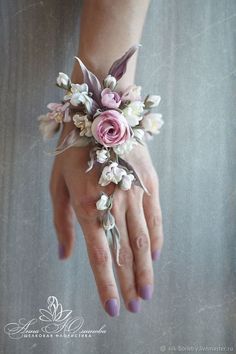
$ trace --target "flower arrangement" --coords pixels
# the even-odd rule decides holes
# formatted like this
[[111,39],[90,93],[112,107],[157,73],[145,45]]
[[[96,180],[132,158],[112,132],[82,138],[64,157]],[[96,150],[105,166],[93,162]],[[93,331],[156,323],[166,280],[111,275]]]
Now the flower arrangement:
[[[70,78],[60,71],[57,81],[57,86],[66,91],[62,103],[48,103],[47,108],[51,111],[39,117],[40,125],[39,127],[44,139],[50,138],[59,130],[61,125],[72,121],[75,127],[56,149],[55,154],[61,153],[72,146],[82,147],[91,144],[91,149],[87,172],[91,170],[95,164],[100,164],[102,168],[101,176],[98,182],[101,186],[106,186],[112,182],[124,191],[129,190],[135,183],[148,192],[137,174],[129,163],[123,159],[137,144],[141,144],[146,137],[158,134],[163,123],[161,113],[151,113],[152,108],[158,107],[161,97],[156,95],[148,95],[142,100],[140,86],[131,85],[122,92],[117,89],[118,82],[125,73],[128,61],[140,45],[134,45],[120,58],[114,62],[102,83],[98,79],[93,73],[89,71],[79,58],[74,58],[79,62],[84,78],[84,84],[72,83]],[[116,250],[116,260],[119,265],[120,234],[116,226],[114,217],[111,212],[113,199],[113,195],[109,196],[102,192],[100,198],[96,204],[96,208],[102,212],[101,221],[110,245]]]

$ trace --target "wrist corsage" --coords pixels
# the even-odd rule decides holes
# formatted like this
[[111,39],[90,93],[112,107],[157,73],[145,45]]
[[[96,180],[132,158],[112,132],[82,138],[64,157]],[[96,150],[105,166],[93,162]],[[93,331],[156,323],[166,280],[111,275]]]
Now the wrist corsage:
[[[79,58],[74,57],[79,63],[83,73],[84,83],[80,84],[71,82],[70,78],[65,74],[60,72],[57,81],[57,86],[66,91],[62,103],[48,103],[47,108],[51,111],[39,117],[40,125],[39,127],[44,139],[51,138],[59,130],[61,125],[72,121],[75,127],[64,139],[55,151],[55,155],[63,152],[70,147],[83,147],[91,144],[90,158],[86,172],[91,170],[95,164],[101,164],[102,170],[98,183],[103,186],[113,183],[126,192],[134,184],[138,185],[148,192],[134,169],[124,158],[137,144],[141,144],[144,139],[158,133],[163,124],[162,115],[158,113],[152,113],[151,109],[158,106],[161,98],[156,95],[148,95],[142,100],[140,86],[132,85],[123,91],[117,90],[117,84],[126,71],[128,61],[140,45],[134,45],[120,58],[114,62],[102,83],[98,79],[93,73],[88,70]],[[109,244],[116,253],[116,261],[119,266],[120,234],[111,211],[114,196],[101,193],[100,197],[96,204],[96,208],[102,212],[101,223],[105,231]]]

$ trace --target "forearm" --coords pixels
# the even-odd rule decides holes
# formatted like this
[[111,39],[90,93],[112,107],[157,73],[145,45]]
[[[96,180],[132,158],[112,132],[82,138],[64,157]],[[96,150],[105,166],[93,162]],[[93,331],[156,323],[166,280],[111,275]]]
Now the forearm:
[[[118,58],[130,47],[134,44],[139,43],[141,36],[146,14],[148,8],[149,0],[121,0],[117,1],[105,0],[85,0],[81,15],[81,20],[79,46],[78,55],[89,69],[97,75],[100,80],[104,79],[112,63]],[[132,84],[134,80],[137,56],[135,54],[129,63],[127,72],[119,83],[120,87],[126,86]],[[80,82],[82,79],[82,74],[78,63],[75,63],[72,75],[73,82]]]
[[[84,0],[83,8],[80,19],[80,29],[79,46],[77,56],[81,59],[88,69],[94,73],[101,81],[106,77],[113,62],[124,54],[131,46],[140,42],[144,23],[149,4],[149,0],[118,0],[114,1],[108,0]],[[126,74],[119,80],[118,87],[121,90],[134,83],[134,79],[137,59],[137,53],[129,61]],[[83,77],[79,63],[75,61],[72,72],[71,78],[73,83],[83,83]],[[59,142],[61,142],[68,133],[74,126],[73,122],[64,125],[62,133]]]

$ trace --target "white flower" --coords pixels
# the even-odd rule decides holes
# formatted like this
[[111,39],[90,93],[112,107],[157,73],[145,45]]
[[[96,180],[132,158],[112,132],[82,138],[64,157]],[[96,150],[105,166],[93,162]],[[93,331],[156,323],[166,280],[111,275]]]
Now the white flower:
[[157,95],[149,95],[145,100],[145,108],[149,108],[156,107],[158,106],[161,100],[161,97]]
[[59,123],[54,119],[53,119],[48,115],[42,115],[38,117],[39,122],[40,120],[39,128],[44,140],[46,140],[52,138],[59,128]]
[[80,129],[80,135],[83,136],[92,137],[91,127],[92,123],[93,122],[89,121],[86,115],[80,116],[82,115],[76,114],[73,116],[73,120],[76,127]]
[[99,180],[99,184],[102,186],[106,186],[110,183],[112,182],[116,184],[118,184],[121,180],[124,175],[126,175],[126,171],[124,169],[120,168],[116,162],[113,162],[109,165],[104,167],[104,168],[101,175]]
[[131,85],[124,91],[121,97],[121,100],[124,101],[140,101],[141,97],[141,86]]
[[131,138],[129,139],[125,142],[125,143],[114,146],[113,149],[114,152],[119,155],[123,155],[128,153],[133,149],[133,145],[137,144],[135,140]]
[[134,130],[133,128],[134,137],[138,139],[138,140],[142,140],[144,136],[144,130],[140,128],[135,128]]
[[152,133],[153,134],[159,134],[159,131],[162,126],[164,123],[162,119],[162,114],[154,113],[149,113],[143,117],[142,124],[143,128],[148,132]]
[[143,113],[143,109],[144,105],[142,101],[132,101],[125,109],[124,107],[123,113],[128,122],[128,124],[132,127],[133,127],[139,124],[139,122],[142,118],[142,116],[139,116]]
[[134,179],[134,175],[132,174],[127,174],[123,176],[121,182],[119,184],[120,188],[125,191],[130,189],[132,185],[132,183]]
[[109,74],[104,80],[103,83],[105,88],[111,88],[109,89],[114,90],[115,86],[116,86],[117,82],[116,78]]
[[100,163],[103,163],[107,161],[108,157],[108,151],[105,149],[98,149],[100,150],[96,150],[96,158],[97,156],[96,160]]
[[65,74],[61,72],[60,71],[56,81],[58,82],[56,83],[60,86],[67,88],[70,86],[70,78]]
[[92,99],[88,94],[88,85],[84,83],[85,84],[71,84],[71,88],[70,89],[64,97],[64,100],[70,100],[70,102],[73,106],[77,106],[80,104],[86,105],[85,106],[88,112],[90,112],[92,107],[93,100]]
[[108,204],[109,198],[106,194],[102,194],[99,200],[96,202],[96,206],[97,210],[106,210],[108,208]]

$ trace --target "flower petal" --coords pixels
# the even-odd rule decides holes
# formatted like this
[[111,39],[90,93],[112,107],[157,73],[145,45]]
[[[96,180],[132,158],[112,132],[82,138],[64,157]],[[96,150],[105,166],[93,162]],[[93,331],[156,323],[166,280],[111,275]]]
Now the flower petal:
[[114,77],[118,80],[125,74],[128,61],[133,55],[137,50],[139,48],[140,44],[135,44],[137,45],[132,46],[124,55],[113,63],[108,73],[109,74]]

